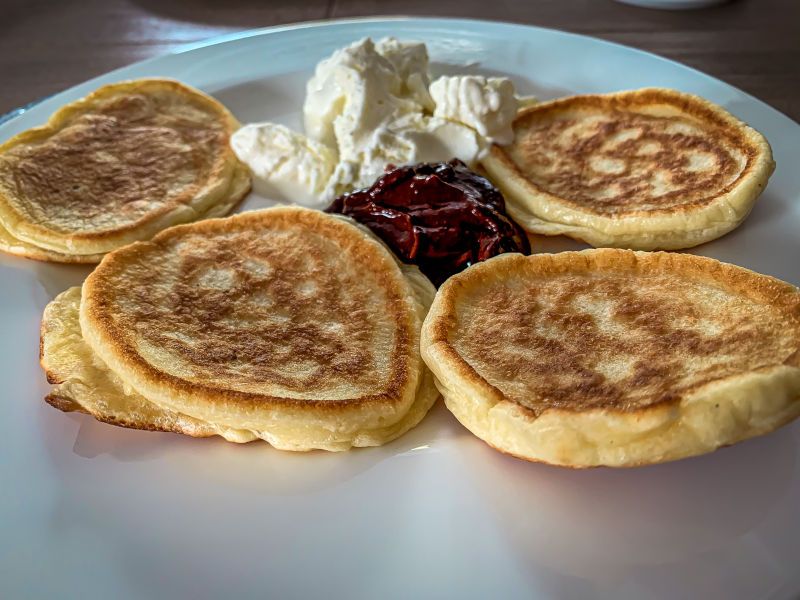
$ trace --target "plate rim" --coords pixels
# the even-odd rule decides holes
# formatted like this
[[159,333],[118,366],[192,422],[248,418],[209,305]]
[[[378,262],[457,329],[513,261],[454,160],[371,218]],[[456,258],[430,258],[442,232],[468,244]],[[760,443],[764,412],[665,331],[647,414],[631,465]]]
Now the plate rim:
[[502,20],[396,14],[396,15],[364,16],[309,20],[236,31],[218,35],[194,42],[190,42],[170,51],[162,53],[112,69],[58,91],[50,95],[35,99],[24,105],[13,108],[0,116],[0,138],[6,128],[30,110],[46,100],[130,68],[147,64],[174,55],[184,54],[195,50],[251,38],[307,29],[338,27],[363,24],[380,24],[396,22],[410,23],[419,22],[430,24],[441,23],[451,26],[462,26],[467,30],[473,31],[477,28],[489,26],[509,29],[557,33],[574,39],[587,39],[599,44],[645,56],[668,64],[675,65],[709,81],[720,83],[734,90],[752,102],[758,103],[787,119],[793,124],[800,127],[800,123],[782,111],[763,100],[722,79],[679,61],[629,45],[586,34],[573,32],[562,29]]

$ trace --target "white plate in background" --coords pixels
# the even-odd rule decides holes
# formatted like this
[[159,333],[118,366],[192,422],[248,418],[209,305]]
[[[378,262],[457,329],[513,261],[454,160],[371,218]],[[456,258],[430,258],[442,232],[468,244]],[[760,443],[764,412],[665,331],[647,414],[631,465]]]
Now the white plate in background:
[[[624,598],[787,599],[800,595],[800,423],[704,457],[640,469],[571,471],[515,460],[491,450],[460,426],[440,404],[413,432],[383,447],[336,454],[288,454],[258,442],[245,445],[114,428],[82,415],[66,415],[42,403],[48,388],[37,362],[39,321],[45,304],[66,287],[80,283],[89,269],[0,257],[0,375],[3,412],[0,421],[0,597],[147,598],[160,597],[301,598]],[[104,83],[142,76],[171,76],[214,94],[244,122],[273,119],[299,128],[304,85],[316,63],[335,49],[367,35],[427,41],[436,72],[478,72],[513,76],[519,91],[549,98],[571,93],[611,91],[648,86],[672,87],[714,100],[764,133],[772,144],[778,168],[747,222],[724,238],[691,250],[800,284],[800,126],[767,105],[730,86],[684,66],[639,51],[585,37],[519,25],[444,19],[383,19],[304,24],[232,35],[116,71],[47,99],[0,127],[0,140],[43,122],[53,110]],[[266,205],[264,200],[251,196],[244,209]],[[573,243],[554,240],[547,249],[571,248]]]

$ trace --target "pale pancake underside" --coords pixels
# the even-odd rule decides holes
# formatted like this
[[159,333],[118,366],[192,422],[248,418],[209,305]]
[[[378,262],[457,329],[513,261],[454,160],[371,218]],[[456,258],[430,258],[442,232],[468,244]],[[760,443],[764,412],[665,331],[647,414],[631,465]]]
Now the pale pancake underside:
[[422,354],[435,376],[448,407],[469,430],[494,447],[525,459],[572,467],[631,466],[661,462],[700,454],[770,431],[800,415],[800,292],[789,284],[709,259],[686,255],[605,249],[532,256],[504,255],[474,266],[441,287],[422,329]]
[[[195,374],[207,384],[228,388],[211,394],[216,400],[200,399],[188,388],[176,389],[169,398],[146,393],[147,384],[125,378],[125,370],[119,368],[120,361],[108,362],[118,367],[110,369],[86,341],[78,321],[80,289],[66,291],[48,306],[43,325],[43,365],[53,382],[59,383],[47,400],[63,410],[79,409],[102,420],[131,427],[182,432],[197,436],[219,434],[229,440],[243,442],[260,437],[278,448],[290,450],[345,450],[354,446],[375,446],[395,438],[420,422],[438,396],[432,377],[420,359],[414,342],[435,290],[415,267],[400,266],[373,237],[339,218],[301,209],[271,209],[266,216],[288,215],[288,221],[298,214],[312,219],[297,230],[312,239],[317,222],[347,234],[338,240],[340,254],[354,252],[383,260],[374,269],[391,268],[385,275],[396,282],[405,295],[394,306],[378,305],[374,308],[391,314],[401,305],[399,316],[410,321],[410,345],[402,345],[409,371],[404,387],[393,392],[399,397],[338,407],[342,384],[329,374],[327,380],[309,384],[307,371],[298,371],[290,356],[283,359],[288,366],[285,373],[272,372],[273,381],[254,382],[243,367],[237,377],[228,370],[238,359],[227,355],[214,357],[227,373],[216,372],[217,382],[198,374],[204,367],[196,366]],[[263,276],[271,269],[274,276],[264,285],[252,284],[246,293],[254,293],[258,303],[269,304],[269,286],[276,286],[315,296],[311,283],[324,287],[327,279],[319,273],[312,275],[282,271],[288,265],[275,258],[270,262],[252,246],[239,246],[237,253],[245,259],[225,261],[226,243],[248,227],[231,225],[225,233],[214,232],[215,221],[186,227],[183,235],[162,242],[170,249],[158,258],[165,272],[171,268],[169,253],[178,253],[188,261],[199,293],[214,294],[214,287],[246,274],[238,269],[253,269]],[[244,354],[253,337],[278,335],[279,326],[263,318],[294,319],[299,315],[273,304],[267,310],[243,310],[235,317],[239,344],[231,347]],[[342,355],[363,353],[362,359],[380,373],[381,363],[399,359],[368,347],[376,343],[357,333],[342,340],[350,348],[341,348]],[[168,307],[159,326],[167,337],[182,334],[195,337],[195,351],[205,342],[191,327],[192,319],[181,321],[180,308]],[[283,376],[296,379],[309,389],[292,404],[258,397],[258,392],[294,389],[293,381],[274,382]],[[348,372],[350,393],[363,394],[373,387],[380,392],[382,384],[357,370]],[[314,357],[316,350],[305,347],[309,324],[295,322],[295,338],[284,340],[295,345],[295,351]],[[312,315],[320,328],[342,326],[335,310]],[[254,227],[264,246],[270,246],[269,236],[278,234],[275,244],[288,241],[279,231]],[[321,257],[325,269],[345,268],[345,258],[332,254]],[[196,244],[200,238],[209,240],[206,249],[216,248],[213,261]],[[261,217],[256,213],[245,213],[234,218],[237,225]],[[117,296],[114,300],[120,309],[138,295],[135,289],[127,298]],[[137,278],[136,270],[158,268],[141,263],[125,267]],[[326,296],[319,292],[315,303],[325,306]],[[378,302],[381,293],[372,288],[368,293]],[[324,336],[314,341],[321,347],[330,342]],[[224,336],[214,337],[220,348],[225,346]],[[195,239],[189,232],[193,227],[202,227]],[[154,364],[155,368],[165,367],[175,373],[174,365]],[[252,396],[242,401],[242,389],[247,389]],[[153,301],[157,304],[164,301],[155,291]],[[230,313],[222,318],[230,324],[235,318]],[[355,316],[371,320],[368,311]],[[290,261],[304,255],[301,247]],[[392,334],[389,329],[378,333],[378,337]],[[361,275],[367,282],[372,275],[362,271]],[[231,289],[227,292],[235,295],[243,290]],[[276,357],[264,355],[267,364]],[[173,287],[172,294],[186,293]],[[265,372],[252,366],[255,374]],[[337,272],[335,277],[349,277]]]
[[767,139],[718,106],[695,96],[665,89],[644,89],[611,94],[568,97],[545,103],[520,111],[515,123],[516,140],[508,147],[493,147],[483,164],[493,181],[506,195],[508,211],[528,232],[547,235],[565,234],[598,247],[606,246],[646,250],[688,248],[714,239],[737,227],[746,218],[775,168]]
[[46,125],[23,132],[0,146],[0,250],[31,258],[61,262],[97,262],[99,255],[136,240],[147,239],[168,226],[228,212],[249,190],[249,173],[240,165],[228,146],[228,139],[239,123],[219,102],[197,90],[168,79],[143,79],[107,85],[54,113]]

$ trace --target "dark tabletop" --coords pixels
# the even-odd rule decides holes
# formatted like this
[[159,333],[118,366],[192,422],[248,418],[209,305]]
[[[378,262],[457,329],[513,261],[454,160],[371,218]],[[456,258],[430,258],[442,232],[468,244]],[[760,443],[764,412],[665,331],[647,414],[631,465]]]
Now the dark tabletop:
[[800,121],[800,0],[736,0],[718,7],[691,11],[661,11],[633,7],[606,0],[329,0],[0,0],[0,114],[115,68],[176,49],[185,44],[229,32],[291,22],[355,16],[397,14],[468,17],[519,22],[590,35],[657,53],[701,70],[749,92]]

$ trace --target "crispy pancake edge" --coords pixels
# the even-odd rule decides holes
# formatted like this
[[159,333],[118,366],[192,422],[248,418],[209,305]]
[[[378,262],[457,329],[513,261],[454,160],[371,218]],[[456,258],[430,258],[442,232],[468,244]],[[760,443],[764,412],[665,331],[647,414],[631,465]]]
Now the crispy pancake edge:
[[[147,213],[138,220],[106,231],[61,233],[28,220],[0,193],[0,216],[4,226],[12,236],[30,244],[58,254],[96,254],[109,251],[133,241],[149,238],[167,227],[202,217],[196,214],[210,211],[224,196],[234,172],[240,164],[226,142],[205,184],[194,196],[176,198],[169,204]],[[114,83],[100,87],[85,97],[64,106],[53,113],[44,125],[23,131],[0,145],[0,154],[19,145],[46,139],[66,126],[76,117],[92,109],[95,103],[126,93],[146,93],[152,89],[165,89],[179,96],[186,97],[207,107],[225,124],[229,137],[240,125],[226,107],[205,93],[175,80],[163,78],[145,78]],[[194,210],[195,216],[189,215]]]
[[[279,207],[169,228],[148,242],[139,242],[109,254],[83,284],[84,298],[81,307],[81,323],[86,341],[104,362],[125,381],[144,396],[159,404],[207,421],[209,413],[219,414],[222,405],[234,421],[240,415],[250,415],[256,420],[270,417],[273,407],[296,410],[299,416],[310,410],[338,414],[347,419],[357,418],[361,414],[382,412],[387,419],[395,418],[412,404],[417,381],[424,371],[424,364],[418,354],[418,342],[409,345],[410,352],[393,365],[391,381],[383,393],[331,402],[324,400],[302,400],[241,392],[195,384],[167,374],[145,361],[132,349],[121,343],[109,319],[96,309],[96,300],[102,299],[104,273],[115,269],[144,245],[156,245],[180,237],[183,232],[201,233],[222,232],[245,228],[267,227],[281,221],[322,229],[343,248],[359,246],[359,263],[366,269],[380,268],[379,281],[395,294],[408,298],[413,298],[411,284],[404,276],[396,260],[383,245],[357,227],[339,218],[317,211],[295,207]],[[393,315],[399,335],[393,354],[400,356],[399,350],[418,338],[422,319],[415,310]],[[175,396],[192,401],[194,412],[174,403]],[[227,422],[229,426],[237,427],[245,425]]]
[[547,409],[537,417],[532,411],[512,401],[475,371],[450,343],[449,338],[456,325],[455,312],[459,295],[495,279],[497,271],[513,271],[533,260],[546,272],[589,272],[606,269],[635,273],[638,269],[652,269],[725,283],[734,292],[754,297],[781,310],[800,332],[800,291],[788,283],[738,267],[702,257],[670,253],[648,253],[609,249],[546,255],[502,255],[473,267],[450,279],[440,289],[422,328],[422,357],[434,374],[448,409],[475,435],[499,451],[527,460],[577,468],[601,466],[628,467],[664,462],[701,454],[769,432],[800,416],[800,348],[784,363],[698,385],[683,397],[633,410],[616,410],[612,408],[571,409]]
[[520,122],[579,106],[601,109],[606,108],[619,110],[665,104],[678,109],[693,118],[725,130],[726,134],[738,142],[748,158],[747,165],[734,184],[704,205],[654,211],[631,211],[620,217],[601,215],[544,190],[530,181],[502,147],[492,146],[482,163],[493,181],[506,196],[508,212],[530,233],[548,235],[566,235],[598,247],[608,246],[644,250],[689,248],[717,238],[741,224],[766,186],[775,166],[770,145],[764,136],[735,117],[723,108],[698,96],[661,88],[644,89],[606,94],[573,96],[543,103],[521,110],[516,119]]

